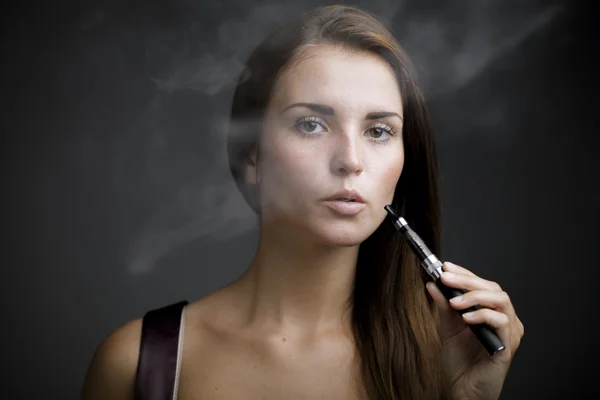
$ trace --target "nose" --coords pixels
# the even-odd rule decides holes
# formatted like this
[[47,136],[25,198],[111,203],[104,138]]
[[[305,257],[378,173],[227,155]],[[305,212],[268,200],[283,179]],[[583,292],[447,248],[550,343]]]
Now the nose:
[[335,149],[331,164],[333,173],[339,176],[343,176],[355,174],[356,175],[360,174],[363,170],[363,161],[361,143],[359,138],[352,135],[340,134],[335,142]]

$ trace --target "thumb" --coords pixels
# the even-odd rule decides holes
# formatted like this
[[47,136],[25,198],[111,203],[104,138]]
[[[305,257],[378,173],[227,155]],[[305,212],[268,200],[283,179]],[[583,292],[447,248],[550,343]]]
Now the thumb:
[[440,311],[448,311],[451,307],[448,302],[448,301],[445,297],[441,291],[434,282],[428,282],[426,285],[427,290],[433,299],[436,305]]
[[440,333],[442,340],[449,338],[468,327],[458,312],[458,311],[451,307],[448,301],[444,295],[434,282],[428,282],[426,285],[426,289],[433,299],[438,311],[438,318]]

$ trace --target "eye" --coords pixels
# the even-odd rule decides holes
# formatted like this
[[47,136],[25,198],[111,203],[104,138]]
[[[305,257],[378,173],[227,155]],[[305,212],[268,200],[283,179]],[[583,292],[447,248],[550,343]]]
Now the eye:
[[[301,119],[294,125],[295,129],[302,133],[309,134],[314,134],[319,133],[325,130],[322,123],[319,118],[313,116],[307,117]],[[318,130],[319,126],[323,130]]]
[[378,124],[368,130],[369,133],[369,137],[379,142],[384,142],[388,140],[390,136],[394,136],[395,134],[393,130],[389,125],[383,124]]

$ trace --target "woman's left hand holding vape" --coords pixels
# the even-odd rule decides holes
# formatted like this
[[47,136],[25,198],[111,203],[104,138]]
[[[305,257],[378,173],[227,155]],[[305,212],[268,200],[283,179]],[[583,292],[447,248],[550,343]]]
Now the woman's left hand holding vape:
[[[452,385],[452,398],[464,400],[498,399],[511,362],[524,334],[524,327],[516,314],[510,298],[497,283],[480,278],[468,270],[460,266],[448,262],[444,264],[441,280],[446,286],[465,290],[467,293],[449,302],[433,282],[427,283],[427,289],[438,308],[440,334],[443,346],[442,360],[444,369]],[[477,324],[486,323],[496,331],[505,348],[491,357],[466,324]],[[472,313],[460,315],[456,310],[468,308],[475,305],[481,305],[480,309]]]

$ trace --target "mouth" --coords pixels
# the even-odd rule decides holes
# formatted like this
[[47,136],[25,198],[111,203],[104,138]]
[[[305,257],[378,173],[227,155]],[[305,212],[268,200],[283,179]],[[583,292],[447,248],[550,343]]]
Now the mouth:
[[365,200],[354,190],[344,189],[325,199],[325,205],[336,213],[340,215],[352,216],[358,214],[366,208]]
[[342,189],[326,199],[328,201],[336,201],[352,203],[365,203],[364,199],[360,195],[356,190]]
[[352,216],[358,214],[366,208],[366,204],[354,201],[330,200],[324,202],[326,206],[337,214],[341,215]]

